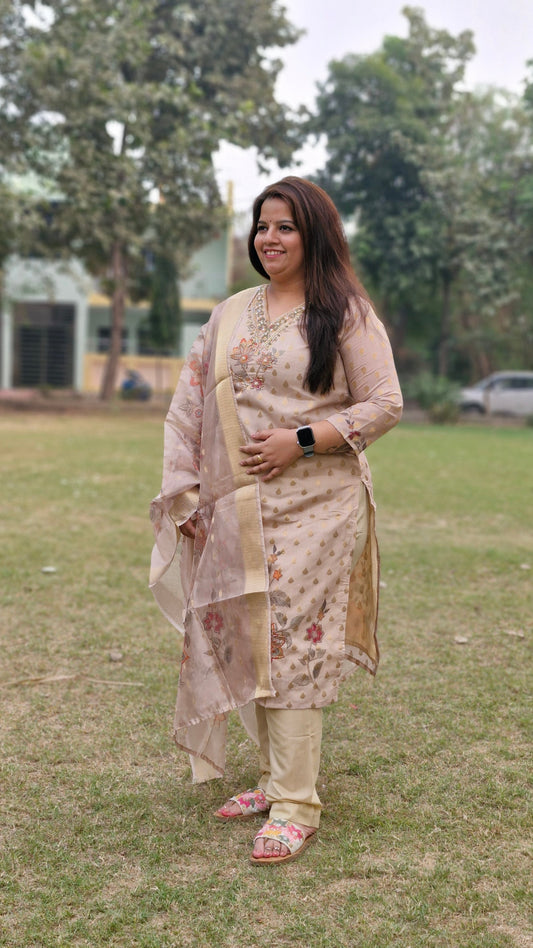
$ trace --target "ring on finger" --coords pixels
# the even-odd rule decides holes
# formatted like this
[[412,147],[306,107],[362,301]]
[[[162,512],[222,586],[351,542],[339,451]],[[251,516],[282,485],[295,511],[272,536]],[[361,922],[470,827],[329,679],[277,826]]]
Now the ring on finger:
[[256,454],[257,464],[262,464],[263,462],[263,458],[262,454]]

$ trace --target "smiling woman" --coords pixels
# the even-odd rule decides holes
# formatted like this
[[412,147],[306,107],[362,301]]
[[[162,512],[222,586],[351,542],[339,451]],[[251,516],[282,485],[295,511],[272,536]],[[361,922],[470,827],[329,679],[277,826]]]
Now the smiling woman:
[[316,786],[320,759],[322,708],[336,700],[340,682],[359,665],[375,674],[379,656],[376,638],[378,559],[371,476],[363,450],[400,420],[402,401],[388,339],[350,265],[348,248],[337,211],[325,191],[302,179],[289,177],[264,190],[255,202],[248,249],[252,265],[270,282],[244,291],[217,306],[192,350],[177,387],[166,423],[163,486],[151,509],[156,537],[151,585],[163,610],[185,634],[175,719],[175,740],[190,755],[194,779],[203,780],[223,774],[228,712],[236,708],[260,748],[258,787],[237,795],[216,812],[220,820],[270,811],[270,818],[255,839],[251,860],[257,864],[284,862],[301,853],[317,831],[321,808]]
[[305,295],[305,280],[304,257],[302,239],[292,215],[289,205],[280,198],[272,197],[264,201],[261,210],[261,219],[257,222],[254,246],[261,264],[271,281],[267,296],[269,303],[269,311],[271,318],[276,318],[289,308],[303,303]]

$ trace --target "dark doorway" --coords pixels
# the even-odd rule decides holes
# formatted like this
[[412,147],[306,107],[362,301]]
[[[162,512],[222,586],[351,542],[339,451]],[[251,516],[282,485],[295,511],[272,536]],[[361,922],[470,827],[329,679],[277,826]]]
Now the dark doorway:
[[21,387],[49,386],[56,388],[71,387],[73,382],[74,319],[75,307],[70,304],[36,303],[20,303],[15,305],[14,322],[14,386]]

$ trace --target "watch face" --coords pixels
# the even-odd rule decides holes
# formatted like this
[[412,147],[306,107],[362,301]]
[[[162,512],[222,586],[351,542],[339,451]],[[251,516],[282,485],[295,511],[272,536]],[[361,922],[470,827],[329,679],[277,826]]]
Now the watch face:
[[302,427],[297,430],[298,443],[299,443],[301,447],[309,447],[315,445],[315,439],[311,427]]

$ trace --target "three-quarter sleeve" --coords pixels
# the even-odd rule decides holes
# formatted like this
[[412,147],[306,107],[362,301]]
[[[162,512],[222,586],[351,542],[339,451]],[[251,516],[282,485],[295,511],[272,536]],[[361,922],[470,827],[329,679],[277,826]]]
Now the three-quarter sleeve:
[[327,419],[342,435],[347,442],[358,454],[397,424],[401,418],[403,403],[390,343],[385,328],[372,309],[368,307],[364,318],[357,314],[347,317],[339,345],[339,351],[353,403],[347,408],[332,415]]

